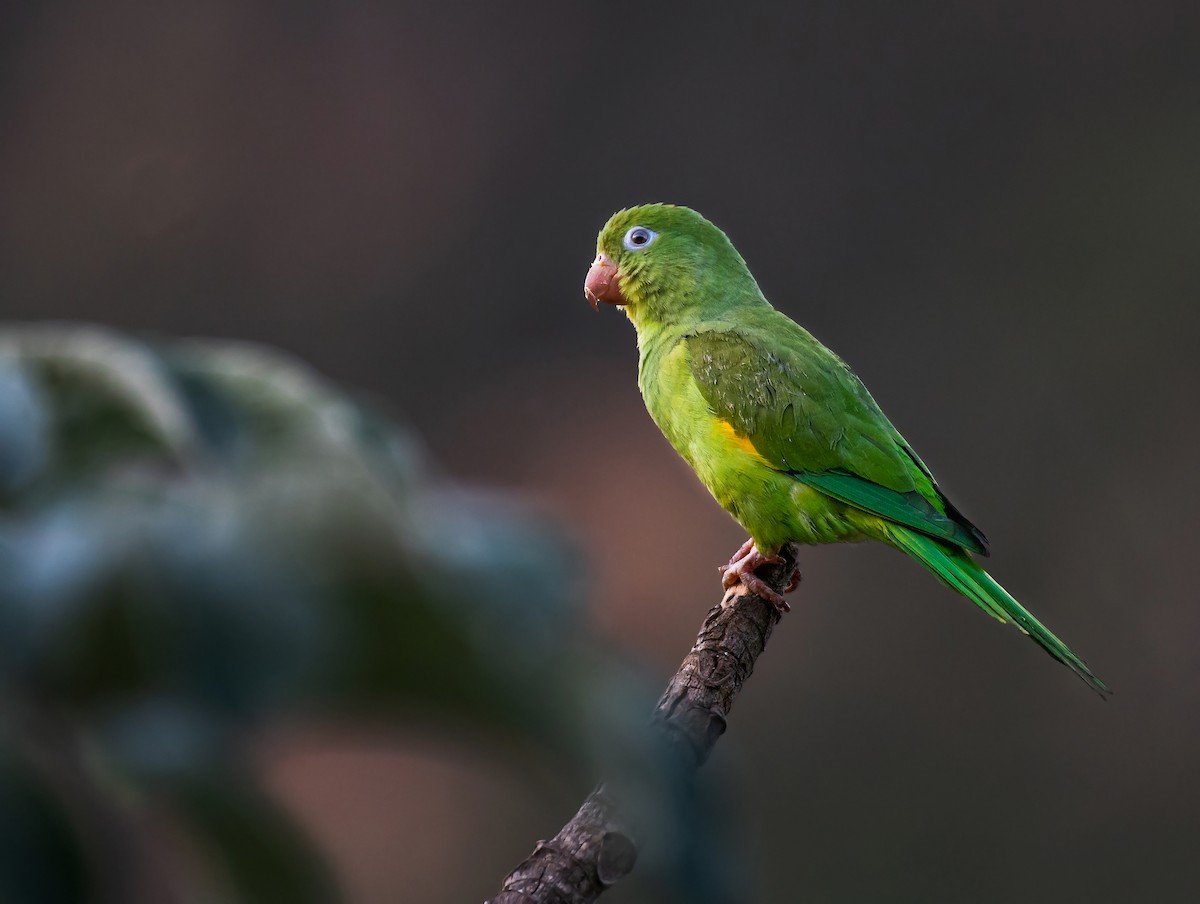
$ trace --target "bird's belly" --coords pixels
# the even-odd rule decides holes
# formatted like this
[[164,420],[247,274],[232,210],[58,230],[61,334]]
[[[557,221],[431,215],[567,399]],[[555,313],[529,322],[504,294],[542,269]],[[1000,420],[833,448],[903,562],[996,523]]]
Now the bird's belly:
[[857,511],[809,486],[790,474],[772,469],[751,460],[725,470],[718,469],[709,475],[701,474],[701,478],[717,500],[747,531],[761,547],[776,548],[786,543],[815,544],[858,541],[868,538],[856,517]]
[[746,529],[760,547],[776,548],[785,543],[818,544],[866,539],[846,505],[803,483],[791,474],[775,469],[758,452],[748,438],[737,433],[731,424],[715,415],[691,382],[681,379],[659,397],[646,397],[650,413],[673,447],[685,459],[718,502]]

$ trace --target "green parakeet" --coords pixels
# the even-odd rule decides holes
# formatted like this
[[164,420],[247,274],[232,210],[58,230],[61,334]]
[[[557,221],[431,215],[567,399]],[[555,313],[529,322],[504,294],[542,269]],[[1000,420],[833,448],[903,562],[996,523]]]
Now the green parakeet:
[[1081,660],[981,568],[971,554],[988,555],[987,540],[945,497],[927,467],[900,435],[850,368],[812,335],[769,304],[737,250],[721,230],[693,210],[678,206],[651,204],[617,212],[599,233],[596,258],[585,280],[585,295],[595,308],[600,301],[622,306],[636,329],[639,352],[639,387],[653,420],[718,501],[751,535],[723,571],[726,601],[751,591],[786,611],[787,603],[753,572],[777,557],[781,545],[879,540],[901,550],[996,619],[1014,624],[1103,695],[1109,691]]

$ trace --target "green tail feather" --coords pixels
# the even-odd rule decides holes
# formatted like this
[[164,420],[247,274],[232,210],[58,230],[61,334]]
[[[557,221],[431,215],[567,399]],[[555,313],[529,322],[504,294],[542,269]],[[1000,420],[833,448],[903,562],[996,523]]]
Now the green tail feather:
[[1107,686],[1088,669],[1086,664],[1007,592],[963,550],[899,525],[889,524],[886,532],[893,544],[919,561],[943,582],[977,604],[986,612],[1004,623],[1013,622],[1054,658],[1068,667],[1104,698],[1112,693]]

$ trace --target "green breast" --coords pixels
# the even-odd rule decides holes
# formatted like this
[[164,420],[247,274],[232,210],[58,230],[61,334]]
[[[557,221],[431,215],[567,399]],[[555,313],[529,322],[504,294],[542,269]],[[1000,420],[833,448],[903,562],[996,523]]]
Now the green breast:
[[738,435],[729,423],[715,416],[694,380],[681,333],[643,344],[639,372],[639,384],[648,412],[673,447],[686,460],[713,496],[764,548],[775,548],[786,542],[822,543],[859,538],[859,528],[845,518],[845,506],[768,465],[746,437]]

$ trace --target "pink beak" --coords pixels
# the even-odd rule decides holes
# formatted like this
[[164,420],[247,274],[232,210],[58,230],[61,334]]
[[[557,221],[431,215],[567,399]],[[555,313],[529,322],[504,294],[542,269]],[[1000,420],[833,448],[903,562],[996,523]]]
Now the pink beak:
[[592,306],[594,310],[598,310],[598,303],[602,301],[616,305],[623,305],[627,303],[620,286],[620,271],[607,255],[601,252],[597,256],[588,272],[584,286],[585,296]]

